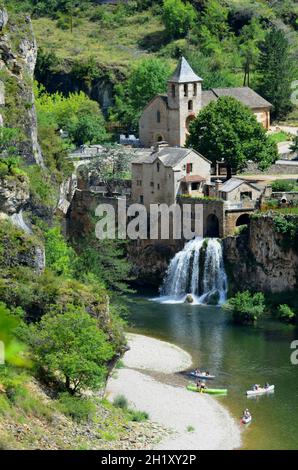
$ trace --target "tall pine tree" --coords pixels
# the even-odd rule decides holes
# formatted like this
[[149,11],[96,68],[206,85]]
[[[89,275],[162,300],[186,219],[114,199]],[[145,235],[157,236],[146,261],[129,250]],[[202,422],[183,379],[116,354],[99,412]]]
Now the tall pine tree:
[[272,103],[273,107],[272,116],[277,119],[284,116],[292,109],[291,98],[291,82],[293,78],[293,67],[291,61],[289,50],[289,43],[283,31],[273,27],[267,34],[261,46],[261,52],[257,70],[259,74],[258,87],[258,92],[265,98]]

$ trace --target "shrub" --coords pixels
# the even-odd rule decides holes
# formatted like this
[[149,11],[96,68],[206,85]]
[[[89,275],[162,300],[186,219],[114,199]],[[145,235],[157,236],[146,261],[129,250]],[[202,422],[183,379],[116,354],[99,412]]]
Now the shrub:
[[294,311],[286,304],[282,304],[278,306],[278,311],[279,319],[286,322],[292,322],[294,321],[296,317]]
[[263,314],[265,310],[265,300],[264,296],[262,292],[252,294],[249,291],[239,292],[233,298],[229,299],[227,304],[227,308],[232,309],[233,319],[235,323],[246,324],[253,323],[259,319]]
[[115,407],[120,408],[124,410],[127,410],[128,406],[128,402],[125,396],[123,395],[117,395],[114,400],[113,403]]
[[135,410],[129,410],[129,414],[131,421],[136,422],[141,422],[145,421],[149,419],[149,415],[147,412]]
[[286,180],[276,180],[271,184],[273,192],[287,192],[292,191],[295,185],[295,183],[294,181]]
[[75,396],[72,396],[67,393],[59,394],[59,402],[58,409],[66,415],[71,417],[74,421],[78,422],[82,422],[91,420],[94,416],[96,411],[96,406],[94,402],[89,399]]

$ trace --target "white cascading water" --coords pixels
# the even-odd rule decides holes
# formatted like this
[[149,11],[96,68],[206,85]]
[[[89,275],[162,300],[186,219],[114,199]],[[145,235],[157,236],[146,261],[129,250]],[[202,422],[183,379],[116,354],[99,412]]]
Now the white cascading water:
[[[227,278],[224,266],[222,248],[221,242],[217,239],[213,238],[205,239],[199,237],[187,242],[183,249],[175,255],[170,264],[161,290],[161,295],[158,300],[165,303],[183,303],[188,299],[193,304],[221,304],[225,302],[227,291]],[[205,259],[200,259],[202,255]]]

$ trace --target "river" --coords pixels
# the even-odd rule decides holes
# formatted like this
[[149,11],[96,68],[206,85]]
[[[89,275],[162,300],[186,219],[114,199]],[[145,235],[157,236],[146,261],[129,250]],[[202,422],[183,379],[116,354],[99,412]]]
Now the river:
[[[243,449],[298,449],[298,366],[291,365],[290,358],[291,352],[290,345],[293,340],[298,339],[298,327],[282,324],[276,321],[264,320],[255,326],[237,326],[232,323],[229,313],[219,307],[179,304],[163,304],[151,301],[149,297],[141,297],[137,295],[130,300],[128,320],[130,331],[145,334],[171,342],[188,351],[193,357],[194,365],[207,370],[216,375],[214,386],[228,388],[228,396],[216,398],[231,411],[235,418],[240,418],[242,410],[248,406],[253,416],[253,420],[243,434]],[[275,394],[254,399],[247,399],[245,393],[255,383],[263,384],[267,381],[276,386]]]

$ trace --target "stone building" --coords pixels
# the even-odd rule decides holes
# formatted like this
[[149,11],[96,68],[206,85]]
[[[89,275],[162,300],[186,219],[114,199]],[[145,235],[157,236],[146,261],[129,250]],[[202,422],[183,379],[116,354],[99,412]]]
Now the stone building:
[[235,98],[245,105],[248,106],[255,115],[258,121],[267,129],[270,127],[270,112],[272,105],[255,92],[250,87],[226,88],[215,88],[207,91],[202,90],[202,83],[203,79],[197,76],[183,56],[179,62],[173,76],[169,79],[167,93],[158,95],[152,99],[144,109],[139,121],[139,136],[141,144],[145,147],[151,147],[155,142],[162,141],[166,141],[172,146],[184,146],[188,132],[190,123],[197,115],[203,107],[223,96],[230,96]]
[[193,149],[170,147],[161,142],[155,146],[154,150],[140,151],[138,156],[132,163],[132,202],[144,204],[148,210],[150,204],[159,204],[164,203],[170,205],[176,202],[177,196],[185,194],[192,195],[204,195],[204,186],[210,182],[211,162]]

